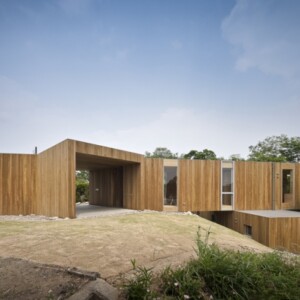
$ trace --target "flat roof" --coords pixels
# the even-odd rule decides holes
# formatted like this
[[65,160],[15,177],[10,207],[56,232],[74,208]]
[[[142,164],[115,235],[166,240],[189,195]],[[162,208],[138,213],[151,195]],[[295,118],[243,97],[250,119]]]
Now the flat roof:
[[263,217],[270,218],[295,218],[300,218],[300,211],[284,210],[239,210],[238,212],[250,214]]

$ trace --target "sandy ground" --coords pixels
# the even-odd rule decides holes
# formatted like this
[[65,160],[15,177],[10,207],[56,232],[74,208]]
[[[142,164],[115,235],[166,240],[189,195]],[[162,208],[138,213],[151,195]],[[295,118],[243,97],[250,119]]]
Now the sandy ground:
[[[42,263],[76,267],[81,269],[99,272],[102,278],[112,279],[122,273],[131,271],[131,259],[135,259],[138,264],[160,269],[168,265],[179,265],[194,255],[195,238],[198,227],[211,231],[210,242],[214,242],[222,247],[239,250],[270,251],[270,249],[238,233],[194,215],[154,213],[137,213],[124,215],[84,219],[62,220],[16,221],[0,220],[0,256],[22,258]],[[203,238],[206,233],[202,232]]]

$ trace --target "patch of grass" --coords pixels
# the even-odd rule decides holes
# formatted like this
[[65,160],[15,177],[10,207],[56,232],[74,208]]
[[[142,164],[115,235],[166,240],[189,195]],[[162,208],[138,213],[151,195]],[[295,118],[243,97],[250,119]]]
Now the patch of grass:
[[197,258],[190,261],[183,267],[178,268],[174,270],[168,267],[154,280],[152,271],[141,267],[138,267],[134,278],[125,284],[127,299],[152,299],[154,295],[166,299],[207,299],[210,295],[215,299],[299,299],[300,291],[300,261],[299,257],[295,256],[284,257],[281,252],[275,252],[262,254],[258,254],[251,252],[237,252],[230,250],[222,250],[214,244],[209,245],[208,240],[211,232],[207,230],[204,239],[201,235],[201,228],[199,228],[197,233],[196,248]]
[[129,298],[130,299],[134,300],[147,299],[152,299],[156,297],[156,292],[151,290],[150,288],[152,283],[153,283],[153,276],[152,269],[148,269],[144,267],[137,266],[135,259],[131,260],[132,265],[135,272],[134,277],[133,279],[129,279],[127,283],[123,285]]

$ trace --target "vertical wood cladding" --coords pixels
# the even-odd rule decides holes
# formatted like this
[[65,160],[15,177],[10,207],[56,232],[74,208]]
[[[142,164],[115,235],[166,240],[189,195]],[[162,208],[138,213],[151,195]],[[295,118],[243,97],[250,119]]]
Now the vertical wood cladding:
[[141,168],[140,164],[135,164],[131,165],[127,165],[123,167],[123,207],[126,208],[131,209],[142,210],[144,209],[143,202],[141,198],[141,178],[142,180]]
[[269,242],[268,246],[278,249],[283,250],[287,250],[296,253],[300,254],[300,218],[270,218],[269,221],[269,226],[270,230],[269,235]]
[[[97,204],[137,209],[163,210],[164,164],[163,159],[145,158],[139,154],[71,140],[66,140],[37,155],[0,154],[0,214],[27,214],[36,213],[49,216],[70,217],[75,217],[75,183],[76,155],[82,166],[91,171],[91,204]],[[235,162],[235,179],[234,192],[235,210],[259,210],[300,208],[300,164],[294,164],[251,162]],[[176,162],[178,166],[177,190],[178,206],[178,211],[221,211],[220,197],[221,193],[221,161],[191,160],[180,159]],[[294,173],[293,190],[293,201],[282,202],[282,169],[292,169]],[[100,185],[100,194],[95,194],[96,185]]]
[[49,216],[68,217],[72,218],[76,217],[75,206],[75,159],[75,141],[67,140],[43,152],[38,155],[38,185],[37,194],[38,198],[37,205],[37,213]]
[[37,199],[36,194],[36,187],[37,175],[36,177],[37,155],[8,154],[0,154],[0,214],[4,214],[16,215],[21,214],[25,215],[29,214],[36,213],[36,203]]
[[178,177],[179,193],[179,211],[213,211],[220,210],[220,169],[221,163],[220,161],[198,160],[179,160],[178,165],[179,179]]
[[153,158],[145,158],[143,164],[144,170],[143,168],[144,173],[143,180],[143,191],[142,196],[143,194],[146,209],[161,211],[163,210],[163,186],[164,182],[163,173],[164,172],[163,167],[163,159]]
[[95,171],[90,171],[90,179],[89,200],[89,204],[96,205],[112,207],[123,207],[123,170],[121,166],[117,168],[102,169]]
[[235,212],[216,212],[216,221],[220,224],[230,228],[242,234],[245,234],[245,225],[252,226],[252,238],[261,243],[272,248],[291,251],[300,254],[300,217],[265,217],[243,212],[233,211]]
[[252,162],[235,162],[235,209],[238,210],[265,210],[272,209],[272,163]]
[[295,165],[295,207],[296,209],[300,209],[300,163],[296,164]]

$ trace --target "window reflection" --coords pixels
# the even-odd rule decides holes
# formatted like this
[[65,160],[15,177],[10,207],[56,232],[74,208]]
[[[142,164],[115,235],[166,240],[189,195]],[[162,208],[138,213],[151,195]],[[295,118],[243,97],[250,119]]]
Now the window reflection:
[[288,170],[284,169],[283,171],[282,169],[282,201],[283,203],[291,201],[293,196],[293,170]]
[[172,205],[176,206],[177,204],[177,167],[164,167],[164,205]]
[[230,168],[223,168],[222,171],[222,180],[223,178],[222,187],[222,192],[233,192],[232,189],[232,169]]

